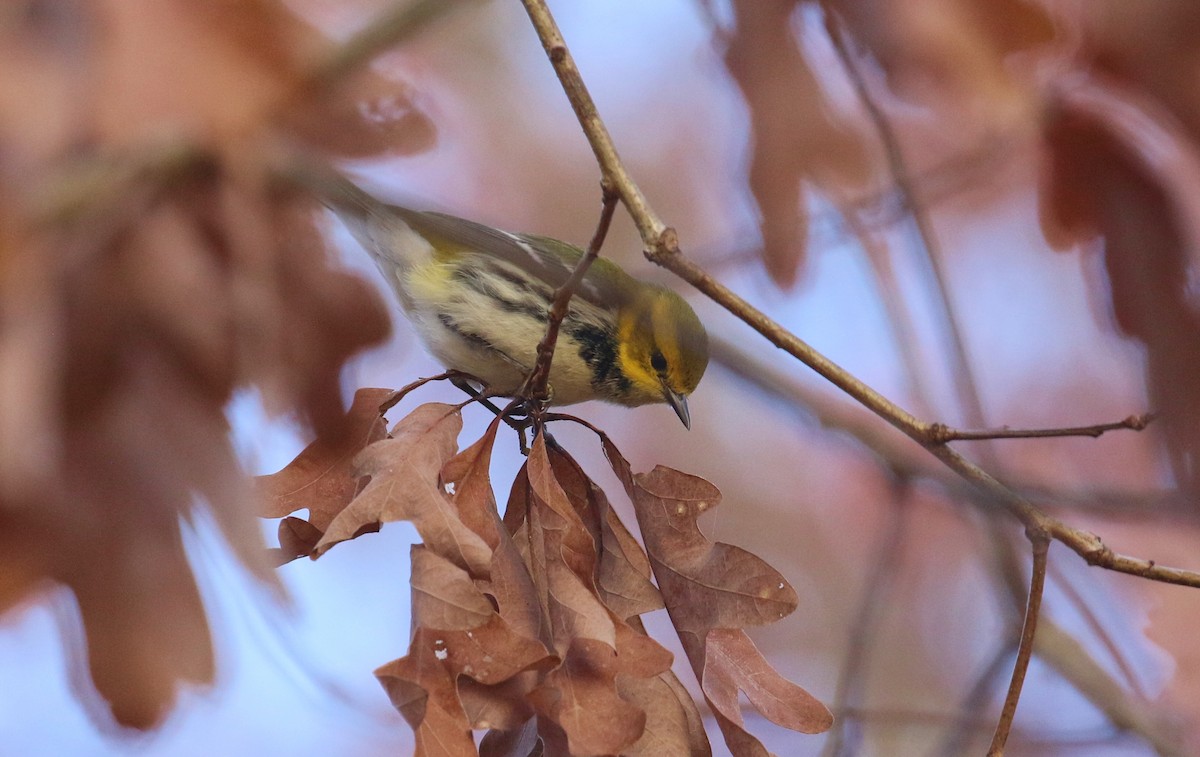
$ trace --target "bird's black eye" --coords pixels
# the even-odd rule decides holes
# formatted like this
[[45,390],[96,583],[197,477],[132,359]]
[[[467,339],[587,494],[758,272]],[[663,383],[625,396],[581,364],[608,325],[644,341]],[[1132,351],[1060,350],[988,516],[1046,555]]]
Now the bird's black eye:
[[651,364],[655,371],[662,373],[667,369],[667,361],[661,352],[655,351],[651,357]]

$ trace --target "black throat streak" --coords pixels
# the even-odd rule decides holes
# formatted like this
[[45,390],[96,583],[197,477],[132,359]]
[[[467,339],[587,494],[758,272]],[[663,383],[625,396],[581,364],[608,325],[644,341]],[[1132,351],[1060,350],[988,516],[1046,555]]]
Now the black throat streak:
[[567,334],[579,344],[579,356],[592,370],[592,386],[610,396],[623,397],[627,396],[631,387],[630,380],[621,372],[617,358],[617,343],[615,331],[591,324],[564,322],[563,327]]

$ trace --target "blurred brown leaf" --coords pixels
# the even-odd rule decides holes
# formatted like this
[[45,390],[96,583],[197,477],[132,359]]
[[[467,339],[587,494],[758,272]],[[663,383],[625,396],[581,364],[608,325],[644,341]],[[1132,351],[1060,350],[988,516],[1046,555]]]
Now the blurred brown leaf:
[[725,65],[741,90],[750,112],[752,155],[749,172],[749,186],[759,207],[763,245],[763,261],[774,282],[786,288],[794,285],[807,241],[807,225],[803,197],[805,181],[821,186],[860,186],[871,174],[867,154],[853,126],[833,116],[820,85],[802,53],[791,22],[800,0],[734,0],[735,25],[725,52]]
[[[192,611],[151,609],[149,605],[195,595],[178,536],[178,517],[190,511],[196,493],[204,497],[220,528],[245,563],[270,581],[247,505],[250,500],[229,446],[223,408],[237,385],[258,384],[277,407],[296,407],[319,424],[340,413],[336,378],[347,356],[387,332],[382,308],[360,281],[328,269],[307,217],[293,211],[294,196],[266,187],[248,166],[206,162],[201,173],[179,183],[151,168],[129,175],[100,173],[117,184],[110,206],[76,208],[51,230],[29,220],[20,242],[8,250],[0,288],[5,293],[0,320],[0,384],[13,411],[0,426],[0,498],[9,535],[36,534],[46,555],[37,571],[73,586],[82,608],[96,683],[121,723],[145,727],[157,722],[169,705],[172,679],[206,681],[212,672],[207,633],[198,600],[192,599]],[[159,599],[134,588],[144,580],[121,569],[99,584],[84,576],[104,576],[107,564],[155,564]],[[130,615],[151,616],[177,624],[167,637],[160,622],[133,622]],[[178,649],[163,659],[160,651],[193,642],[196,650]],[[28,557],[29,549],[13,546],[8,554]],[[70,549],[53,546],[58,538],[76,545]],[[11,593],[14,600],[33,588],[32,584]],[[141,608],[127,605],[134,596],[143,596]],[[95,544],[78,544],[81,533]],[[180,627],[197,623],[191,634]]]
[[1158,2],[1151,14],[1118,0],[1098,0],[1087,4],[1087,12],[1080,14],[1084,33],[1084,42],[1080,55],[1086,65],[1122,86],[1156,102],[1182,124],[1191,143],[1200,143],[1200,100],[1193,85],[1195,72],[1200,69],[1200,51],[1194,43],[1200,31],[1200,5],[1178,1]]
[[838,14],[849,26],[852,36],[869,51],[882,68],[892,89],[901,95],[939,104],[980,109],[987,118],[1002,124],[1027,111],[1029,93],[1005,62],[1012,53],[1043,46],[1055,39],[1055,20],[1043,5],[1027,0],[820,0],[827,13]]
[[[210,682],[213,662],[207,625],[182,545],[178,524],[202,501],[241,560],[264,581],[273,582],[248,505],[254,500],[230,449],[224,409],[238,387],[255,386],[274,412],[295,412],[326,433],[342,418],[338,378],[346,358],[387,335],[387,313],[369,285],[333,268],[314,219],[315,202],[278,181],[287,146],[299,140],[336,153],[361,155],[398,140],[407,150],[427,144],[432,134],[401,89],[369,76],[339,91],[307,91],[308,76],[334,47],[274,0],[193,4],[170,0],[145,7],[118,0],[91,3],[21,0],[0,18],[0,275],[0,574],[0,611],[56,581],[72,589],[82,615],[92,679],[120,723],[145,728],[159,721],[172,704],[178,682]],[[294,520],[285,523],[284,551],[298,552],[312,539],[312,531]],[[373,87],[395,107],[358,112],[361,86]]]
[[290,516],[282,519],[279,524],[277,534],[280,546],[273,551],[268,550],[274,557],[275,565],[281,565],[303,556],[310,556],[324,534],[307,520]]
[[314,87],[310,77],[336,49],[326,37],[307,25],[278,0],[218,0],[200,5],[174,0],[143,9],[121,0],[104,0],[99,15],[106,31],[97,37],[97,58],[91,89],[99,139],[111,145],[133,144],[154,136],[165,122],[180,132],[202,139],[240,134],[267,126],[276,127],[310,145],[338,156],[357,157],[386,152],[411,153],[433,146],[433,124],[414,106],[407,86],[361,71],[330,86]]
[[[1200,384],[1194,380],[1200,371],[1200,317],[1195,302],[1192,252],[1199,242],[1200,217],[1193,208],[1195,192],[1200,182],[1195,144],[1182,144],[1178,134],[1154,124],[1154,116],[1137,101],[1122,97],[1117,89],[1102,86],[1090,98],[1064,102],[1046,125],[1047,160],[1043,177],[1042,217],[1047,239],[1059,243],[1102,236],[1105,267],[1117,326],[1146,345],[1148,382],[1153,408],[1160,413],[1173,468],[1181,487],[1200,492]],[[1175,150],[1181,156],[1165,162],[1161,155]],[[1191,175],[1183,168],[1191,163]]]

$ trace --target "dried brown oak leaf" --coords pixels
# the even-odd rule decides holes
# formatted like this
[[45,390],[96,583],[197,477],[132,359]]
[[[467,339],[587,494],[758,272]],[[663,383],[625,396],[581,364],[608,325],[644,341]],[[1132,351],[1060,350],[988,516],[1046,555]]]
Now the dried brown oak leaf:
[[485,711],[469,715],[459,691],[460,679],[468,679],[484,686],[497,686],[526,671],[547,670],[560,662],[541,642],[512,630],[463,568],[421,544],[412,547],[413,632],[408,655],[375,671],[393,704],[404,716],[416,733],[416,756],[454,756],[477,755],[471,729],[491,727]]
[[752,155],[749,168],[749,186],[760,211],[764,264],[775,283],[787,288],[795,283],[807,239],[804,192],[806,182],[821,187],[860,187],[870,176],[869,156],[853,126],[834,115],[817,79],[803,55],[792,22],[799,0],[734,0],[735,27],[729,36],[724,61],[747,103],[751,120]]
[[389,438],[373,443],[357,455],[354,461],[356,472],[371,479],[357,496],[333,519],[314,552],[320,555],[334,545],[387,522],[402,520],[411,521],[427,547],[476,576],[487,576],[493,551],[482,538],[468,528],[460,518],[440,479],[441,470],[457,451],[457,438],[462,426],[461,414],[455,406],[438,403],[428,403],[417,408],[393,427]]
[[444,487],[453,488],[452,501],[461,520],[485,541],[492,550],[492,557],[486,577],[476,575],[477,585],[495,601],[498,611],[513,628],[533,638],[549,640],[548,629],[543,618],[536,588],[520,552],[500,519],[489,474],[492,450],[499,425],[497,418],[480,440],[458,454],[443,467],[441,477]]
[[[597,596],[617,619],[628,621],[614,625],[619,637],[646,633],[636,615],[663,607],[658,591],[649,581],[650,569],[648,558],[608,504],[606,497],[569,455],[556,448],[546,450],[554,477],[592,539],[601,543],[600,561],[592,560]],[[708,755],[711,751],[695,701],[669,668],[652,677],[622,675],[615,680],[618,696],[646,713],[641,737],[620,751],[626,755]],[[529,537],[527,517],[533,499],[527,469],[523,468],[514,485],[504,518],[511,528]],[[565,737],[542,723],[543,736],[555,749],[566,750]],[[543,538],[534,541],[544,545]]]
[[645,711],[646,721],[642,736],[623,753],[632,757],[708,757],[712,752],[700,713],[693,698],[673,671],[667,671],[651,679],[623,677],[618,679],[617,688],[622,698]]
[[586,474],[576,461],[564,452],[555,450],[550,459],[554,474],[596,544],[600,547],[599,561],[594,563],[594,578],[597,594],[606,607],[622,619],[627,619],[663,608],[661,596],[651,580],[651,567],[645,552],[611,507],[604,493]]
[[311,554],[329,524],[352,500],[365,481],[354,465],[354,457],[370,444],[385,438],[388,434],[380,405],[395,393],[388,389],[358,389],[351,406],[340,426],[311,442],[300,454],[277,473],[257,478],[256,483],[261,500],[258,514],[265,518],[279,518],[302,509],[309,510],[308,520],[290,517],[284,519],[279,525],[280,562]]
[[530,720],[521,727],[513,730],[491,730],[481,740],[479,746],[479,757],[541,757],[544,753],[544,745],[537,733],[537,721]]
[[[548,644],[549,633],[535,586],[520,552],[499,518],[489,474],[491,454],[499,424],[498,418],[477,442],[461,452],[444,466],[441,475],[444,486],[453,490],[452,500],[460,518],[493,549],[489,570],[486,576],[475,575],[476,586],[493,601],[501,618],[516,632]],[[496,685],[486,685],[470,679],[461,679],[459,686],[460,697],[469,719],[477,728],[492,728],[495,734],[489,742],[497,750],[509,748],[520,750],[524,741],[521,736],[528,728],[532,728],[534,741],[538,744],[533,710],[527,696],[538,684],[539,676],[533,672],[524,672]]]
[[560,449],[548,449],[543,433],[538,435],[531,448],[526,467],[528,484],[526,509],[530,536],[530,571],[543,599],[552,645],[564,659],[562,666],[549,673],[529,697],[538,713],[548,721],[538,726],[549,753],[588,754],[621,754],[642,736],[647,718],[641,709],[621,697],[616,685],[617,675],[651,679],[669,670],[673,656],[653,640],[629,626],[602,603],[594,580],[599,562],[596,540],[583,519],[583,512],[595,519],[600,513],[589,512],[590,499],[572,499],[555,475],[560,471],[573,477],[579,469]]
[[1170,119],[1143,98],[1098,81],[1088,90],[1061,103],[1046,124],[1046,151],[1041,200],[1042,220],[1047,239],[1059,246],[1099,236],[1103,238],[1103,258],[1117,327],[1146,345],[1146,372],[1152,406],[1160,415],[1174,473],[1181,486],[1200,493],[1200,357],[1200,311],[1196,304],[1194,251],[1200,240],[1200,211],[1195,203],[1200,186],[1200,168],[1195,143],[1170,126]]
[[[759,558],[737,547],[708,540],[697,527],[698,516],[720,503],[720,491],[706,480],[661,466],[646,474],[635,474],[609,438],[602,439],[609,461],[633,502],[651,564],[671,620],[733,755],[767,755],[761,743],[745,730],[739,718],[733,720],[726,714],[738,711],[737,691],[741,688],[765,717],[780,725],[807,733],[820,733],[832,726],[832,715],[817,699],[784,679],[758,654],[743,628],[776,621],[796,609],[798,597],[783,577]],[[771,696],[786,693],[787,706],[771,707]],[[744,666],[735,674],[730,668],[737,665]]]
[[708,633],[705,648],[705,663],[702,678],[703,689],[708,701],[728,719],[744,730],[737,692],[742,691],[757,710],[774,722],[795,731],[820,734],[832,725],[832,718],[827,708],[800,687],[778,675],[744,632],[738,629],[716,628]]

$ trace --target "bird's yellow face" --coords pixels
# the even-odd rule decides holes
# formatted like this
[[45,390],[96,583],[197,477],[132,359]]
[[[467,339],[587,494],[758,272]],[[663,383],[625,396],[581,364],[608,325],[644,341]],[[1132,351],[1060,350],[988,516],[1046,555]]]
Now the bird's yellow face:
[[690,425],[686,399],[699,383],[706,369],[709,360],[707,334],[691,307],[677,294],[667,288],[648,286],[620,310],[618,316],[618,365],[631,385],[631,397],[639,404],[646,402],[665,402],[671,405],[685,425]]

